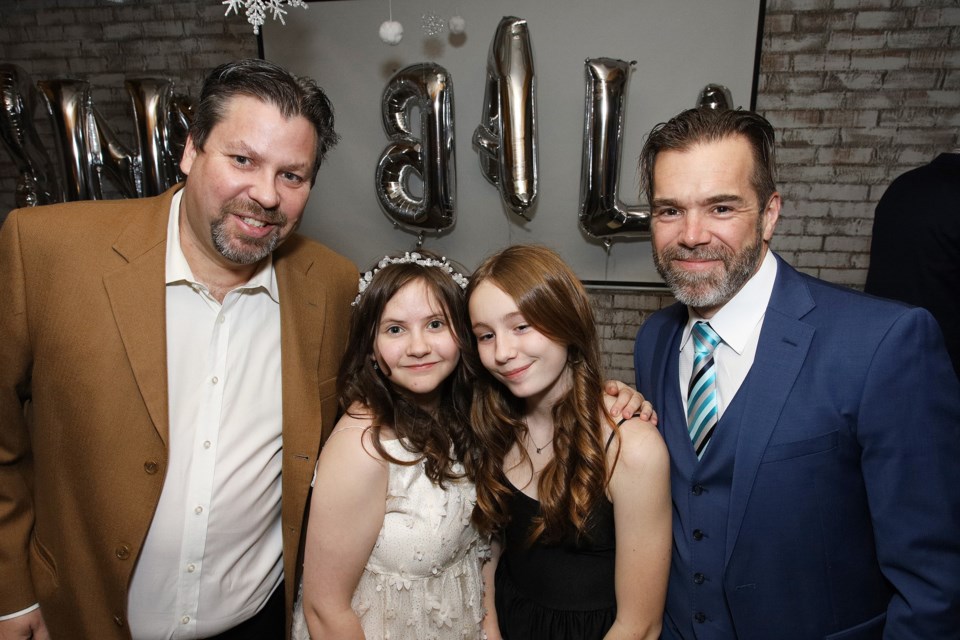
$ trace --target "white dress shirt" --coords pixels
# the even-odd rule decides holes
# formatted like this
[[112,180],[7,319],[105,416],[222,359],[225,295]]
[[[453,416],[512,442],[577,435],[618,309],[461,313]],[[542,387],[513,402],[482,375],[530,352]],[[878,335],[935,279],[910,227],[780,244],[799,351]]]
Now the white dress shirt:
[[166,324],[169,412],[168,465],[161,496],[130,586],[128,619],[135,640],[203,638],[229,629],[258,612],[283,578],[281,520],[281,448],[282,442],[280,312],[276,278],[271,258],[267,258],[249,282],[227,293],[221,305],[193,275],[180,246],[179,221],[181,190],[172,200],[167,233],[166,274]]
[[688,307],[689,318],[682,335],[680,345],[679,378],[683,406],[686,406],[689,382],[693,366],[694,348],[690,335],[695,322],[707,320],[722,341],[716,348],[713,355],[715,365],[718,400],[718,419],[722,416],[725,409],[731,403],[753,364],[765,314],[777,276],[777,260],[768,248],[758,270],[737,293],[708,320],[699,316],[693,309]]

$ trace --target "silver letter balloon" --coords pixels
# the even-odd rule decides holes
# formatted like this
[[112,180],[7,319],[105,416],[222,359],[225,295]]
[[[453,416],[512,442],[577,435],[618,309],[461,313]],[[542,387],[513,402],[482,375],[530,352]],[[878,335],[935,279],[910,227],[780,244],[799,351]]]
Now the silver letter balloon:
[[650,211],[642,207],[627,207],[619,199],[619,183],[626,95],[632,63],[610,58],[597,58],[585,60],[586,89],[579,218],[581,228],[588,235],[602,240],[608,248],[613,237],[630,237],[649,238]]
[[0,68],[0,96],[2,100],[3,110],[0,114],[0,137],[11,156],[19,173],[16,189],[15,203],[19,207],[34,206],[54,203],[62,200],[62,190],[52,163],[33,124],[33,117],[39,98],[32,81],[23,69],[15,65],[3,64]]
[[535,202],[538,194],[538,168],[536,112],[536,82],[528,26],[525,20],[509,16],[501,19],[490,46],[487,67],[487,78],[481,123],[475,131],[473,141],[480,155],[481,170],[486,179],[498,187],[504,204],[513,212],[523,217]]
[[733,104],[732,95],[729,89],[722,85],[712,83],[705,86],[698,96],[697,107],[718,110],[728,110],[733,108]]
[[[17,206],[31,206],[53,202],[104,198],[103,179],[110,180],[123,197],[133,198],[159,194],[180,180],[178,165],[192,116],[192,99],[174,94],[171,80],[147,78],[126,80],[125,87],[131,100],[136,136],[136,149],[131,149],[123,144],[94,105],[89,83],[79,80],[59,79],[38,81],[39,94],[34,88],[25,71],[15,65],[3,64],[0,68],[0,87],[2,91],[3,111],[0,115],[0,133],[21,174],[17,189]],[[33,120],[34,105],[42,99],[52,124],[54,136],[59,147],[60,170],[58,175],[39,139]]]
[[[443,231],[455,223],[456,170],[455,163],[453,91],[452,79],[444,67],[431,63],[420,63],[401,69],[389,81],[382,96],[381,109],[384,128],[391,141],[382,153],[375,172],[375,188],[380,205],[395,225],[421,234],[427,231]],[[419,137],[415,137],[411,122],[413,109],[419,110]],[[422,180],[422,195],[417,195],[411,188],[411,180],[414,176]]]

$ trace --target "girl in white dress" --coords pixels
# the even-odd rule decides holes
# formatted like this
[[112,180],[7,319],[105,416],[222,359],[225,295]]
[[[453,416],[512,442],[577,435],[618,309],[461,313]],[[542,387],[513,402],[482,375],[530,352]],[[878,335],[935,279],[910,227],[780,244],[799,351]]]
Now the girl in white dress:
[[467,280],[445,259],[424,251],[386,257],[361,278],[360,291],[352,312],[350,336],[338,381],[338,395],[346,411],[328,438],[318,462],[306,538],[303,592],[294,614],[294,639],[471,639],[480,637],[484,606],[481,567],[487,547],[469,520],[476,500],[472,479],[469,419],[472,377],[460,351],[470,340],[463,295]]

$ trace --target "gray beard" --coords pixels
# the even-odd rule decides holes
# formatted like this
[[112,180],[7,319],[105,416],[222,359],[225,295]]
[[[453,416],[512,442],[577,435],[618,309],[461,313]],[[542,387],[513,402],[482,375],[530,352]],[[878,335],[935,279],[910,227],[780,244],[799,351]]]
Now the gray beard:
[[258,262],[272,253],[279,243],[279,234],[275,233],[260,239],[245,238],[247,239],[232,238],[235,246],[231,246],[231,238],[226,231],[225,218],[211,224],[211,235],[213,243],[219,253],[232,262],[239,264],[252,264]]
[[[662,254],[653,249],[653,258],[657,270],[679,302],[694,308],[719,307],[729,301],[757,271],[764,247],[761,230],[754,243],[738,253],[720,248],[709,250],[688,250],[677,247],[667,249]],[[672,267],[672,260],[692,258],[721,260],[725,268],[719,276],[713,273],[694,274]]]
[[[237,264],[255,264],[272,253],[280,242],[279,227],[286,223],[286,217],[278,211],[267,211],[253,203],[245,203],[229,202],[222,208],[220,218],[211,224],[211,236],[213,244],[219,253],[227,259]],[[271,222],[277,224],[278,228],[271,234],[262,238],[231,237],[228,232],[226,223],[228,215],[237,214],[242,215],[246,213],[253,215],[259,218],[266,218]]]

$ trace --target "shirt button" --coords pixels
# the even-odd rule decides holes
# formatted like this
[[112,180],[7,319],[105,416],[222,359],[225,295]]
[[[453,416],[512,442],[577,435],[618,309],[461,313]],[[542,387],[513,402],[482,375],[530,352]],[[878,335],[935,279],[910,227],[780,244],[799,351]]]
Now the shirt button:
[[207,440],[203,442],[203,446],[205,449],[209,449],[211,446],[211,441]]
[[199,515],[200,514],[203,512],[203,507],[198,505],[198,506],[195,507],[195,513]]
[[705,614],[701,612],[697,612],[694,616],[694,620],[698,623],[703,624],[706,620],[706,616]]
[[122,544],[115,548],[115,554],[118,559],[125,560],[130,557],[130,548],[127,544]]
[[705,577],[702,573],[696,572],[693,577],[694,583],[698,585],[702,584],[705,581]]
[[195,564],[191,563],[192,564],[188,564],[186,568],[188,573],[193,573],[196,569],[196,568]]
[[698,484],[695,484],[692,488],[692,492],[695,496],[699,496],[703,493],[704,489],[702,485]]
[[158,464],[155,461],[149,460],[144,463],[144,469],[146,473],[151,475],[156,474],[159,468]]
[[225,316],[222,315],[218,317],[218,323],[223,324],[225,321]]
[[692,532],[692,536],[695,541],[699,541],[703,539],[704,535],[701,529],[696,529]]
[[218,377],[214,376],[215,377],[212,377],[211,381],[213,384],[217,384],[219,380]]
[[190,622],[190,618],[188,615],[184,615],[180,620],[181,624],[187,624]]

